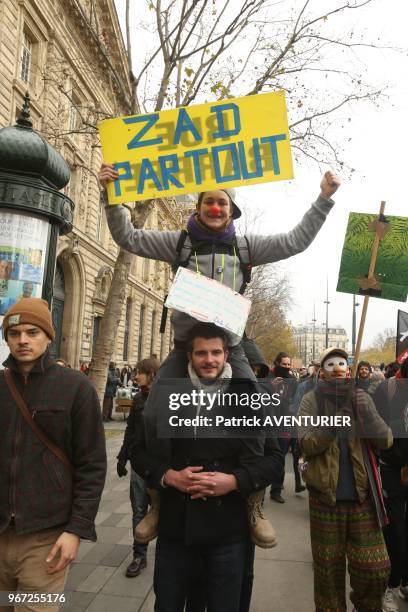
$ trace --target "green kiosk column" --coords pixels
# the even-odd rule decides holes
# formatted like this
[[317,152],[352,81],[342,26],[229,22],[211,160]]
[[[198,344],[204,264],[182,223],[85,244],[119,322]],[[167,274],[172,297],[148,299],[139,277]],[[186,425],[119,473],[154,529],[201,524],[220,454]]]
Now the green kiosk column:
[[[42,297],[52,306],[52,298],[58,235],[68,234],[72,229],[74,203],[60,190],[69,183],[70,173],[68,164],[58,152],[39,134],[34,130],[30,118],[29,95],[26,94],[22,111],[15,125],[0,129],[0,324],[5,313],[12,304],[23,297]],[[0,349],[0,364],[4,353],[4,345]]]

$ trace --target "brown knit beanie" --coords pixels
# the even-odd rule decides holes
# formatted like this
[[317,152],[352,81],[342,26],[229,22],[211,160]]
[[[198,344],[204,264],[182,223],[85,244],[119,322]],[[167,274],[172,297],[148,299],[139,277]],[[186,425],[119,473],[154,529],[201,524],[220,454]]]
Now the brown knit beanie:
[[38,298],[22,298],[11,306],[4,316],[3,325],[3,331],[5,339],[7,340],[7,333],[9,328],[16,325],[25,324],[30,324],[40,327],[52,341],[55,337],[55,331],[52,324],[51,313],[49,309],[48,304],[45,300]]

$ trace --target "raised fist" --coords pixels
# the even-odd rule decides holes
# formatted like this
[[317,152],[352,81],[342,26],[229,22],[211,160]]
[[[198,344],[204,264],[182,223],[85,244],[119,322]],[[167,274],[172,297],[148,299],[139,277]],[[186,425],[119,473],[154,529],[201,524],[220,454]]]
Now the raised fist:
[[323,176],[320,185],[321,192],[321,196],[326,199],[330,199],[337,190],[341,183],[341,179],[332,171],[327,171]]

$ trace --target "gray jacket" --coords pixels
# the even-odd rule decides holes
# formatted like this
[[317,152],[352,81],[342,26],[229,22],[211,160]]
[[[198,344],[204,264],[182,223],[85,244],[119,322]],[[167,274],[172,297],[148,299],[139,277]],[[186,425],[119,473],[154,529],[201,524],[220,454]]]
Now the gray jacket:
[[[286,259],[303,251],[311,244],[324,222],[328,213],[334,204],[333,200],[329,200],[319,197],[305,214],[300,222],[289,232],[267,236],[248,234],[247,237],[250,251],[251,263],[253,267]],[[125,208],[116,205],[105,208],[110,231],[116,243],[122,248],[139,256],[172,264],[177,256],[176,249],[180,235],[180,231],[168,231],[135,229],[130,222],[129,216]],[[235,256],[225,255],[223,284],[237,291],[243,282],[241,267]],[[175,339],[179,341],[186,341],[189,329],[198,322],[188,315],[179,311],[173,311],[171,320],[173,325]],[[197,254],[197,262],[199,271],[208,277],[218,279],[214,272],[221,262],[221,256],[217,254]],[[240,342],[240,337],[230,334],[230,345],[234,346]],[[196,271],[196,262],[193,256],[188,263],[187,267]]]

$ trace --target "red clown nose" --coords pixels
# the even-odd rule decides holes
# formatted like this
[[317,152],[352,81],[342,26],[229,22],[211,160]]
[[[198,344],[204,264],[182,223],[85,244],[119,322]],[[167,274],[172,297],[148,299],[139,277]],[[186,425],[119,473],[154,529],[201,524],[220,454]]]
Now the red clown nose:
[[218,217],[220,214],[221,210],[218,206],[214,205],[210,207],[208,212],[210,217]]

